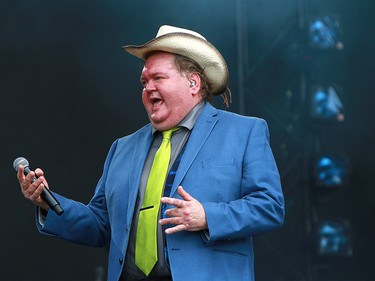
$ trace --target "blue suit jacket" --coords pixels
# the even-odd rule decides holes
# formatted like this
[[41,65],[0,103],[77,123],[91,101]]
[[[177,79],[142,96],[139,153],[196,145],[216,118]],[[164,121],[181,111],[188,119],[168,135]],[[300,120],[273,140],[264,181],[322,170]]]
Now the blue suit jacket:
[[[171,192],[171,197],[178,198],[177,187],[181,184],[186,191],[203,204],[206,214],[209,231],[209,237],[203,231],[193,232],[184,231],[167,236],[167,244],[173,281],[236,280],[254,280],[252,236],[264,233],[281,226],[284,216],[284,204],[278,171],[269,144],[268,126],[263,119],[242,116],[217,109],[207,104],[199,117],[186,146]],[[152,140],[152,127],[147,125],[136,132],[115,141],[110,150],[105,163],[103,174],[96,188],[95,194],[88,205],[77,202],[55,194],[65,212],[60,218],[53,213],[49,211],[43,228],[37,224],[41,232],[57,236],[72,242],[94,246],[109,246],[108,280],[118,280],[123,267],[142,168]]]

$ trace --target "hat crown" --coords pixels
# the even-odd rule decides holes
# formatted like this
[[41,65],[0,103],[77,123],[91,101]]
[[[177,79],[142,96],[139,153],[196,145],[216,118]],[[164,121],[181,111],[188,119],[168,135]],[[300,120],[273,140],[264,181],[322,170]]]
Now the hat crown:
[[173,33],[183,33],[192,35],[200,38],[207,41],[202,35],[194,31],[182,28],[172,26],[168,25],[164,25],[160,27],[156,36],[157,39],[158,37]]

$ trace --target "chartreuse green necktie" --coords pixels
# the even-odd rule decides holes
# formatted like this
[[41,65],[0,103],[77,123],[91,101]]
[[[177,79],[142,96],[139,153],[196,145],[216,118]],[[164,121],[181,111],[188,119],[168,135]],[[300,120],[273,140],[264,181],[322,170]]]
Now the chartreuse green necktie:
[[173,132],[179,129],[177,127],[163,132],[163,139],[161,144],[155,155],[148,179],[145,192],[144,200],[140,211],[136,236],[135,257],[135,263],[142,271],[147,277],[158,260],[157,251],[157,229],[158,213],[160,205],[160,200],[169,164],[171,152],[171,145],[170,140]]

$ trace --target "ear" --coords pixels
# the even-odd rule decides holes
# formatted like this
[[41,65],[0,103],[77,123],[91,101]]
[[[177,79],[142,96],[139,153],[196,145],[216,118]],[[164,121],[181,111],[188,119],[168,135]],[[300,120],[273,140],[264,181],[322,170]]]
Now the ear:
[[194,95],[199,93],[200,92],[201,84],[201,79],[199,75],[197,73],[193,72],[193,73],[188,74],[188,79],[190,84],[189,84],[191,92]]

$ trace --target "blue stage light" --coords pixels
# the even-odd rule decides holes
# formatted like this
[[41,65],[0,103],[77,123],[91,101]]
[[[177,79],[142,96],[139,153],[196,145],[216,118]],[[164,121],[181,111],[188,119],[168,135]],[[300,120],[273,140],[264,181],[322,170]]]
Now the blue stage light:
[[344,256],[348,257],[352,256],[351,236],[350,223],[346,220],[325,220],[319,224],[317,232],[318,237],[317,246],[317,251],[318,255],[323,256],[330,256],[334,255],[339,256]]
[[312,97],[312,114],[314,118],[323,119],[335,119],[339,121],[344,121],[344,108],[340,98],[338,94],[333,86],[317,86],[313,92]]
[[348,185],[349,178],[351,173],[350,162],[346,157],[337,153],[331,152],[325,155],[324,155],[317,160],[315,170],[316,168],[316,179],[318,187],[333,188],[342,187]]
[[309,29],[310,39],[310,43],[313,47],[323,49],[333,49],[331,48],[342,49],[344,44],[341,41],[341,29],[339,20],[333,17],[329,16],[322,16],[316,18],[310,22]]

